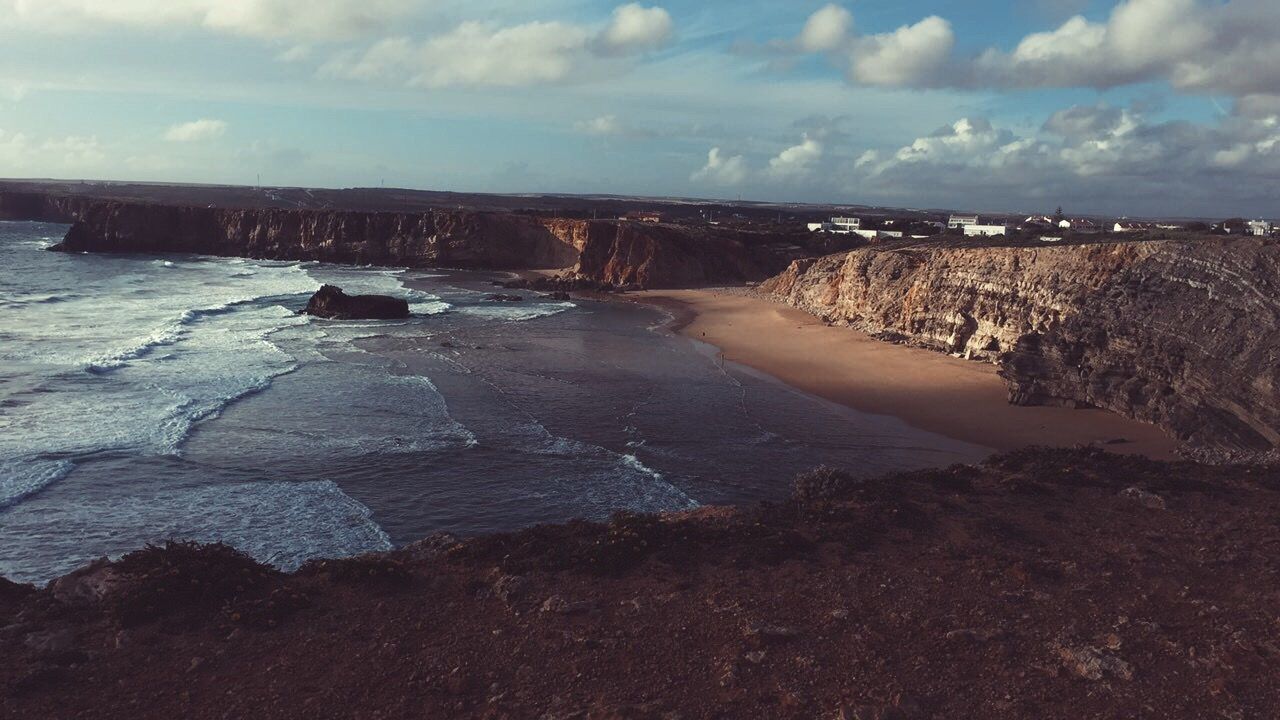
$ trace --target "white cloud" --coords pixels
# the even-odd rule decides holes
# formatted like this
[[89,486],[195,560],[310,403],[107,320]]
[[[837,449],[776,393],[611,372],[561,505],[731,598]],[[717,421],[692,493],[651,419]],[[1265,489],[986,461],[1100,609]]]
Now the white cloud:
[[740,155],[726,156],[717,146],[709,151],[706,164],[691,176],[691,181],[725,186],[738,185],[746,181],[749,174],[744,157]]
[[828,4],[810,16],[803,28],[798,40],[799,47],[805,52],[828,52],[836,50],[844,46],[853,29],[854,21],[853,15],[847,9],[835,4]]
[[198,120],[174,125],[169,128],[164,135],[164,139],[171,142],[198,142],[218,138],[225,134],[228,125],[225,121],[209,119]]
[[948,70],[950,56],[955,43],[954,34],[949,22],[933,15],[914,25],[901,27],[894,32],[857,38],[852,43],[849,76],[860,84],[886,86],[928,86],[937,84],[942,73]]
[[574,128],[577,133],[601,136],[620,135],[625,134],[625,129],[615,115],[605,115],[589,120],[576,122]]
[[44,32],[83,32],[100,31],[106,26],[126,26],[142,28],[197,27],[212,31],[270,40],[301,38],[316,40],[344,40],[382,30],[414,9],[414,0],[6,0],[0,0],[0,17],[9,16],[15,23],[36,28]]
[[894,87],[1083,87],[1103,89],[1152,81],[1166,81],[1181,91],[1236,95],[1280,95],[1280,1],[1260,0],[1122,0],[1103,23],[1075,15],[1054,29],[1027,35],[1011,51],[992,47],[972,59],[954,56],[955,34],[947,20],[934,16],[889,33],[859,36],[851,31],[852,16],[840,6],[829,5],[811,16],[794,47],[806,52],[826,52],[846,70],[850,83]]
[[476,22],[466,22],[449,32],[419,43],[407,38],[392,38],[379,42],[362,55],[352,58],[340,58],[327,66],[325,72],[336,76],[364,80],[395,80],[407,76],[407,84],[434,88],[450,86],[513,86],[558,82],[567,79],[574,69],[576,57],[585,47],[590,35],[581,28],[557,22],[536,22],[504,28]]
[[609,53],[625,54],[654,49],[666,44],[672,38],[674,25],[670,14],[662,7],[644,7],[636,2],[618,7],[614,10],[611,23],[601,32],[598,38],[599,46]]
[[102,170],[106,155],[96,136],[69,136],[41,140],[20,132],[12,133],[0,129],[0,162],[13,174],[34,173],[43,175],[64,174],[83,176]]
[[573,125],[574,131],[580,134],[601,137],[650,138],[655,135],[652,131],[637,127],[619,118],[615,115],[610,114],[596,117],[589,120],[576,121]]
[[863,85],[890,86],[931,86],[942,84],[942,75],[949,72],[950,56],[955,44],[954,33],[949,22],[939,17],[931,16],[915,24],[903,26],[894,31],[880,34],[859,35],[854,32],[854,16],[841,5],[828,4],[809,16],[797,40],[786,46],[805,53],[827,53],[834,62],[842,66],[851,82]]
[[1135,110],[1100,105],[1075,107],[1052,114],[1038,133],[1019,136],[982,118],[964,119],[892,151],[868,151],[852,165],[853,172],[845,179],[851,188],[880,196],[982,208],[1031,209],[1067,204],[1131,214],[1198,210],[1208,215],[1226,215],[1237,205],[1265,202],[1268,190],[1280,177],[1280,116],[1247,117],[1237,114],[1214,126],[1179,122],[1151,123]]
[[814,169],[814,165],[823,157],[824,147],[822,143],[806,134],[800,143],[786,149],[770,160],[768,172],[772,177],[779,179],[792,179],[806,176]]
[[584,73],[605,71],[609,57],[638,54],[662,44],[671,34],[671,21],[665,10],[632,4],[617,8],[611,23],[599,32],[585,26],[561,22],[532,22],[506,27],[491,23],[465,22],[446,33],[420,41],[406,37],[386,38],[362,53],[345,53],[322,67],[322,75],[363,80],[406,81],[408,85],[434,88],[495,86],[504,87],[567,82]]

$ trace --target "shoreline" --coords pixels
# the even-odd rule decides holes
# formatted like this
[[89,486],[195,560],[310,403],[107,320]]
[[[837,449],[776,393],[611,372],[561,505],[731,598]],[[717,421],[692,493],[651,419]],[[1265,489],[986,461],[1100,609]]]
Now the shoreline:
[[1139,454],[1162,460],[1176,459],[1177,441],[1158,428],[1102,410],[1012,406],[1008,401],[1008,389],[994,365],[956,358],[924,349],[886,343],[847,327],[829,326],[808,313],[754,293],[745,288],[650,290],[623,295],[626,300],[656,307],[672,315],[667,330],[717,347],[726,359],[764,373],[793,388],[862,412],[895,417],[915,428],[1003,452],[1030,446],[1065,447],[1096,444],[1119,454]]

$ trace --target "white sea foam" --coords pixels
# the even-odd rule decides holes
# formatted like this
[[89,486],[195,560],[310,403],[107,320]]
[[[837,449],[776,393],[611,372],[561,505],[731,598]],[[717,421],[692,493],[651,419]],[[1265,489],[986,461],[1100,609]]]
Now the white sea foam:
[[455,308],[455,312],[467,315],[499,321],[513,322],[526,321],[555,315],[576,307],[572,302],[555,303],[505,304],[496,303],[481,305],[472,305]]
[[18,500],[33,494],[66,476],[74,467],[73,461],[62,459],[49,459],[36,456],[25,457],[19,456],[0,461],[0,511]]
[[[195,260],[183,264],[183,280],[173,285],[157,277],[138,283],[128,274],[109,278],[102,293],[115,292],[108,312],[91,287],[80,298],[46,306],[39,317],[14,325],[14,340],[0,347],[0,360],[24,365],[35,380],[2,396],[12,409],[0,415],[0,506],[11,505],[66,476],[78,460],[109,451],[156,455],[175,454],[196,424],[217,416],[227,404],[268,387],[273,379],[296,368],[293,358],[272,344],[268,337],[281,328],[306,322],[291,311],[261,298],[298,295],[313,288],[313,281],[296,264],[260,268],[261,277],[230,279],[228,263]],[[58,329],[57,342],[47,340],[50,326]],[[152,327],[145,335],[134,335],[138,326]]]
[[290,571],[313,557],[338,557],[391,549],[391,540],[372,518],[368,508],[346,495],[332,481],[295,483],[273,482],[212,485],[178,489],[162,488],[70,503],[42,502],[39,497],[9,510],[0,526],[0,575],[22,582],[44,582],[102,555],[117,556],[151,543],[172,539],[227,543],[261,560]]

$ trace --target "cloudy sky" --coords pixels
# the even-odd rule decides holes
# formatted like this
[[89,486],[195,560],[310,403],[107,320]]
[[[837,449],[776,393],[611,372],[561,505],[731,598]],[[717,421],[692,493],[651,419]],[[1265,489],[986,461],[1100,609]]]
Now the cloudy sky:
[[849,0],[832,4],[799,0],[464,0],[0,0],[0,176],[254,183],[342,187],[379,185],[471,191],[617,193],[1012,210],[1069,211],[1141,215],[1280,216],[1280,1],[1271,0]]

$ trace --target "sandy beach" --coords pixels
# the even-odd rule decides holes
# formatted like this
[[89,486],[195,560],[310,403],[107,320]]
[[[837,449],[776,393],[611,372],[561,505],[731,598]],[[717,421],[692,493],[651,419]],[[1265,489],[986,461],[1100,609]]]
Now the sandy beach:
[[1006,385],[993,365],[960,359],[925,350],[885,343],[848,328],[829,326],[807,313],[740,289],[654,290],[632,294],[634,300],[663,307],[674,315],[673,330],[720,348],[725,359],[765,373],[796,388],[861,411],[897,417],[917,428],[1003,451],[1033,445],[1065,447],[1093,443],[1106,444],[1110,452],[1143,454],[1156,459],[1172,459],[1177,442],[1155,427],[1100,410],[1076,410],[1047,407],[1019,407],[1008,404]]

